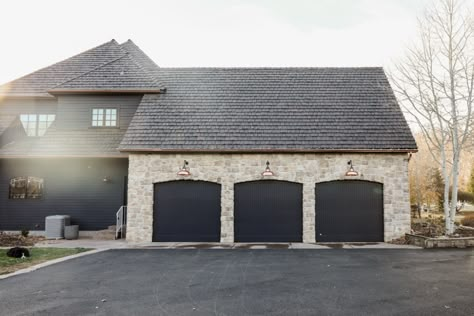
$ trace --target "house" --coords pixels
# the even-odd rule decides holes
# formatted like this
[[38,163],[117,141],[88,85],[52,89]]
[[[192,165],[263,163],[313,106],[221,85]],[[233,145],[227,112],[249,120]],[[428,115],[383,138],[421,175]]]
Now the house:
[[84,231],[96,231],[114,224],[117,211],[127,204],[127,240],[132,242],[171,241],[272,242],[388,241],[410,231],[408,174],[409,153],[416,151],[417,147],[382,68],[160,68],[131,41],[120,44],[113,40],[102,45],[13,81],[0,87],[0,230],[44,230],[44,217],[53,214],[67,214]]

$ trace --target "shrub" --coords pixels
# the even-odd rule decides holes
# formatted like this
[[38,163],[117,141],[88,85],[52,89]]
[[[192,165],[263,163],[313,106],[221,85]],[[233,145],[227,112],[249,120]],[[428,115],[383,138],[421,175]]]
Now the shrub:
[[458,201],[462,201],[470,203],[474,203],[474,193],[470,192],[460,191],[458,191]]
[[468,214],[470,215],[465,215],[463,219],[461,220],[461,224],[465,226],[467,226],[474,227],[474,214]]
[[21,235],[26,238],[26,236],[27,238],[29,234],[29,230],[27,229],[22,229],[21,231]]

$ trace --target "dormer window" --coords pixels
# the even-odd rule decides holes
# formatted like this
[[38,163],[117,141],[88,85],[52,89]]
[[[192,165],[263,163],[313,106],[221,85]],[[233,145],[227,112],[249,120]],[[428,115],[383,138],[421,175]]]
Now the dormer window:
[[55,114],[21,114],[20,119],[24,128],[26,132],[27,136],[43,136],[54,121],[55,119]]
[[118,126],[117,121],[117,109],[115,108],[94,108],[92,111],[92,127],[116,127]]

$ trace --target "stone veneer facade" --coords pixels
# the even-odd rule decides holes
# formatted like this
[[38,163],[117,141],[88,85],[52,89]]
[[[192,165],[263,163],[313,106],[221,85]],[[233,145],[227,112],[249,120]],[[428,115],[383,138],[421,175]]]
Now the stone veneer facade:
[[[384,214],[384,240],[389,241],[410,232],[410,216],[408,170],[408,158],[406,154],[377,154],[278,154],[130,154],[129,162],[127,240],[133,243],[152,241],[154,183],[176,180],[188,181],[203,180],[221,184],[221,242],[234,242],[233,210],[234,212],[233,189],[234,183],[263,179],[261,173],[265,168],[265,161],[270,161],[271,170],[276,174],[272,179],[303,183],[303,242],[315,242],[315,220],[317,216],[315,212],[315,185],[320,182],[349,179],[375,181],[383,184]],[[176,174],[185,159],[189,161],[191,176],[184,178]],[[355,168],[360,174],[356,177],[345,177],[348,160],[352,160]]]

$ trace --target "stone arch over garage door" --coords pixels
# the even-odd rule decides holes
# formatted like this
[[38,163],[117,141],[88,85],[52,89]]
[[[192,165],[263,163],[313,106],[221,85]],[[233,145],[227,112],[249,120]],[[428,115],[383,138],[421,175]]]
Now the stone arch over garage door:
[[153,241],[184,242],[220,242],[220,235],[221,197],[221,185],[217,183],[204,181],[181,180],[155,183],[154,188],[153,225]]
[[242,182],[234,184],[234,237],[236,242],[301,242],[303,232],[302,213],[303,185],[299,183],[285,181],[269,180],[261,180],[257,181]]
[[316,184],[315,191],[316,241],[321,242],[380,242],[384,241],[384,215],[383,184],[377,182],[358,180],[338,180],[334,181],[322,182]]

